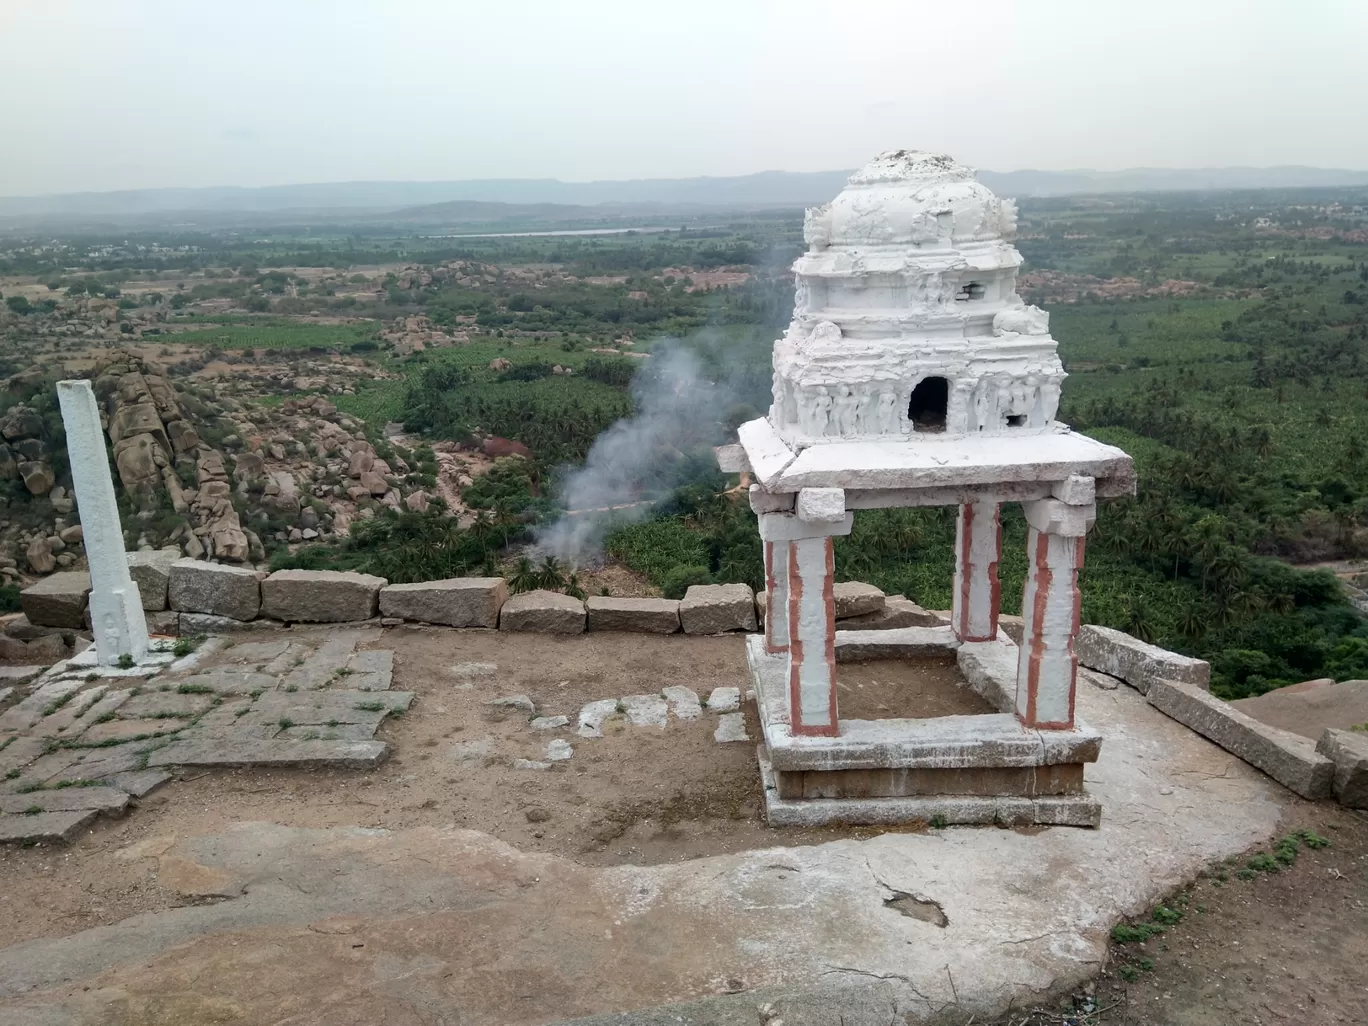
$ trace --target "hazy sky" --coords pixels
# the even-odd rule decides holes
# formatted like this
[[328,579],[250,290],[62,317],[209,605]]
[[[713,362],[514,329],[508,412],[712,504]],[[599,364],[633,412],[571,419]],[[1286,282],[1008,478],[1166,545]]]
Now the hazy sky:
[[676,177],[856,167],[881,150],[900,147],[940,150],[991,170],[1291,164],[1367,169],[1368,0],[1018,0],[1011,2],[892,0],[690,0],[445,0],[0,0],[0,196],[167,186],[252,185],[380,179]]

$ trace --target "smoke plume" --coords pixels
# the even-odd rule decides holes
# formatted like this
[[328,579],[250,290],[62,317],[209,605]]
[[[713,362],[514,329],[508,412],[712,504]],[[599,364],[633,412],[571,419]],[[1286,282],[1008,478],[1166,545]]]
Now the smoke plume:
[[707,380],[697,355],[675,342],[657,343],[650,361],[633,377],[632,390],[636,413],[611,425],[596,439],[582,467],[570,471],[560,482],[559,496],[569,512],[539,534],[536,549],[580,566],[600,555],[604,536],[624,523],[645,518],[651,510],[653,499],[699,475],[701,461],[712,457],[706,446],[720,442],[721,422],[735,396],[727,383]]

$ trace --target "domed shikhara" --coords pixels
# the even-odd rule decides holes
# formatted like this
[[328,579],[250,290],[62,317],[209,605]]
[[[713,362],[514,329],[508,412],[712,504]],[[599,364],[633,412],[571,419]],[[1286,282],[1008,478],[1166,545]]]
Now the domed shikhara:
[[846,188],[828,205],[807,210],[804,228],[808,251],[795,262],[796,294],[792,324],[773,349],[774,393],[769,419],[783,440],[795,449],[827,441],[911,439],[923,432],[975,435],[1053,431],[1064,373],[1043,311],[1024,303],[1014,289],[1021,257],[1010,241],[1016,229],[1016,207],[975,180],[973,170],[944,155],[897,149],[883,154],[849,178]]

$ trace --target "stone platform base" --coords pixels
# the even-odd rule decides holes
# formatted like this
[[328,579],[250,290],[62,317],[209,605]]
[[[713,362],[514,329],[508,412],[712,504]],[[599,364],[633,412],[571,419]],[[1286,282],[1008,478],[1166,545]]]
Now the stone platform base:
[[939,825],[991,825],[1002,826],[1045,825],[1099,827],[1101,820],[1101,804],[1086,793],[1032,798],[1026,797],[955,795],[914,795],[897,797],[788,799],[780,797],[774,773],[763,745],[757,750],[764,791],[766,820],[773,827],[805,827],[835,825],[895,825],[921,822]]
[[837,663],[854,659],[912,657],[938,650],[954,652],[968,686],[1003,711],[985,715],[875,720],[842,719],[837,737],[793,736],[787,723],[786,658],[765,652],[761,637],[748,638],[747,652],[765,744],[759,752],[770,825],[889,824],[936,820],[947,824],[1052,825],[1098,826],[1101,806],[1084,789],[1084,766],[1100,757],[1101,736],[1079,721],[1072,730],[1042,730],[1023,726],[1013,711],[1017,647],[1004,636],[993,642],[960,645],[948,628],[912,628],[881,632],[836,632]]

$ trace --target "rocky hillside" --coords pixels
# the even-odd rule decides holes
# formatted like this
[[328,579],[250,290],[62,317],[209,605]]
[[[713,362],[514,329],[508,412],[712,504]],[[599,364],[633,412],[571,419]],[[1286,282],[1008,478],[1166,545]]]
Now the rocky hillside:
[[[238,563],[261,563],[274,547],[320,541],[346,532],[351,522],[383,506],[421,511],[439,491],[437,477],[461,472],[427,450],[415,451],[382,438],[368,439],[362,424],[319,396],[288,399],[277,406],[233,397],[226,390],[175,384],[158,366],[126,349],[103,354],[89,374],[99,400],[130,550],[175,546],[188,556]],[[31,368],[5,381],[5,393],[17,400],[0,417],[0,584],[81,564],[80,527],[71,494],[64,435],[52,388],[58,374]]]

